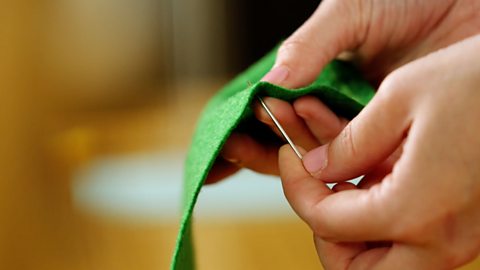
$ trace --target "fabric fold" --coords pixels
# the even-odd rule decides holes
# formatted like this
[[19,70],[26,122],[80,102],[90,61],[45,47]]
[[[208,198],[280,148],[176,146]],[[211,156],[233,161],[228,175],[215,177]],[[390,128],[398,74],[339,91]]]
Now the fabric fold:
[[317,79],[312,84],[300,89],[287,89],[265,82],[258,81],[270,70],[275,61],[276,49],[265,56],[222,88],[207,104],[199,119],[187,156],[184,170],[183,211],[175,249],[170,269],[190,270],[195,268],[192,228],[193,210],[202,186],[210,171],[226,140],[235,129],[252,125],[255,121],[251,107],[252,101],[256,95],[269,96],[290,101],[307,94],[317,96],[338,115],[351,119],[363,108],[374,95],[374,90],[361,76],[359,72],[348,63],[336,60],[327,65]]

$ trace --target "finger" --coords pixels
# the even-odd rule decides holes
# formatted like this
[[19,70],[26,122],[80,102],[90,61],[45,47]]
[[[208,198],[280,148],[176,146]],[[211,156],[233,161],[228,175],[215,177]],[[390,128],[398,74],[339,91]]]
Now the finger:
[[[318,253],[326,269],[368,270],[372,269],[377,270],[381,270],[386,269],[390,270],[413,269],[448,269],[444,264],[443,266],[437,256],[433,256],[424,250],[420,248],[400,244],[396,244],[391,247],[382,247],[369,249],[365,248],[352,251],[348,250],[343,256],[339,255],[339,252],[335,253],[339,256],[325,256],[330,253],[326,251]],[[324,241],[318,241],[317,250],[324,250],[335,244]],[[346,259],[347,255],[352,255],[350,258]],[[344,247],[334,247],[339,249]]]
[[363,189],[368,189],[377,184],[381,183],[384,178],[389,174],[391,173],[393,167],[393,163],[389,161],[385,161],[363,177],[358,184],[358,188]]
[[293,151],[289,145],[283,145],[279,151],[279,156],[278,165],[284,193],[293,210],[303,219],[308,223],[310,218],[308,215],[312,214],[311,211],[315,204],[322,200],[327,196],[335,193],[327,187],[326,184],[313,178],[303,167],[301,162]]
[[368,189],[372,187],[377,184],[381,183],[384,178],[386,175],[381,174],[383,173],[377,173],[379,172],[375,171],[370,174],[365,175],[359,182],[358,184],[358,188],[361,189]]
[[347,1],[323,1],[312,16],[294,33],[286,40],[283,43],[278,50],[277,57],[274,67],[262,80],[289,88],[295,88],[306,85],[314,81],[317,76],[325,65],[343,51],[357,47],[357,46],[366,34],[367,27],[365,27],[366,20],[362,19],[363,10],[358,10],[359,5],[352,5]]
[[397,147],[401,144],[408,130],[410,123],[409,113],[407,108],[409,100],[401,100],[406,98],[395,92],[401,92],[396,89],[383,89],[381,88],[379,92],[365,108],[342,130],[340,134],[336,137],[328,144],[315,149],[305,155],[303,161],[305,168],[314,176],[319,179],[326,181],[338,181],[353,178],[366,173],[383,161],[394,152]]
[[267,174],[278,175],[278,148],[274,146],[261,144],[246,134],[232,133],[222,149],[221,155],[224,159],[241,167],[245,167],[258,172]]
[[[350,265],[344,269],[355,270],[367,270],[378,269],[374,267],[379,263],[377,262],[381,261],[389,252],[391,248],[385,247],[380,247],[378,248],[368,249],[363,252],[359,254],[350,261]],[[389,270],[390,268],[384,268]]]
[[353,190],[357,188],[353,183],[347,182],[342,182],[335,184],[335,186],[331,189],[335,192],[337,192],[349,190]]
[[[278,99],[265,96],[264,101],[280,123],[294,143],[308,150],[315,148],[319,145],[317,141],[301,118],[296,114],[291,104],[285,101]],[[254,111],[257,118],[262,122],[270,126],[270,127],[278,136],[282,137],[282,136],[278,129],[261,105],[257,103],[254,106]]]
[[366,251],[366,245],[363,243],[334,243],[326,241],[320,238],[321,237],[314,236],[314,241],[318,256],[322,264],[325,269],[347,269],[353,259],[361,253]]
[[312,96],[304,96],[296,100],[293,104],[294,109],[297,115],[301,117],[317,140],[322,144],[327,143],[340,133],[346,124],[346,121],[342,120],[317,98]]
[[[325,269],[337,269],[360,270],[369,270],[374,269],[374,266],[389,252],[390,248],[383,247],[379,248],[368,249],[364,243],[332,243],[316,237],[315,242],[317,253]],[[384,269],[390,269],[389,267]]]
[[222,158],[218,158],[209,173],[206,180],[205,179],[205,184],[213,184],[218,182],[237,172],[242,167],[240,167],[236,164],[227,161]]
[[[396,243],[388,251],[377,258],[368,269],[381,269],[379,270],[388,269],[396,270],[409,269],[450,269],[455,267],[449,267],[436,255],[423,248],[419,247]],[[366,258],[362,256],[357,256],[352,262],[351,269],[362,269],[366,262]]]
[[[327,187],[325,183],[313,178],[302,166],[301,162],[288,146],[282,146],[279,152],[279,167],[284,193],[293,210],[307,223],[318,236],[330,241],[341,242],[380,241],[392,238],[394,233],[395,214],[394,207],[391,202],[391,196],[396,195],[391,189],[395,187],[394,185],[378,186],[367,190],[353,189],[335,193]],[[389,181],[388,177],[384,180]]]
[[370,188],[376,184],[380,183],[387,175],[391,173],[395,164],[399,160],[404,146],[400,146],[393,154],[389,156],[386,160],[364,176],[360,181],[357,186],[361,189],[366,189]]
[[305,220],[317,234],[327,240],[337,242],[381,241],[391,239],[395,236],[395,228],[396,209],[394,204],[388,201],[390,195],[385,195],[378,185],[366,190],[359,189],[345,190],[326,197],[322,200],[315,203],[314,198],[309,202],[305,202],[296,208],[302,208],[305,215]]

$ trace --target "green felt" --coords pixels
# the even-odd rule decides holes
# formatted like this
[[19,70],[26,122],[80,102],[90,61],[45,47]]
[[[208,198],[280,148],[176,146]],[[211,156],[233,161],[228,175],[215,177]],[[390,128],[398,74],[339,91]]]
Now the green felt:
[[179,232],[172,262],[171,269],[179,269],[186,270],[195,268],[194,253],[191,230],[193,209],[201,188],[223,145],[233,130],[240,125],[247,126],[254,121],[253,114],[250,104],[256,94],[274,97],[289,101],[309,93],[317,96],[337,114],[351,119],[364,107],[374,94],[373,88],[364,80],[354,68],[347,63],[338,61],[334,61],[327,65],[315,82],[304,88],[292,90],[286,89],[264,82],[258,82],[271,68],[275,59],[276,51],[275,49],[235,78],[216,94],[208,103],[201,116],[186,160],[184,176],[183,213]]

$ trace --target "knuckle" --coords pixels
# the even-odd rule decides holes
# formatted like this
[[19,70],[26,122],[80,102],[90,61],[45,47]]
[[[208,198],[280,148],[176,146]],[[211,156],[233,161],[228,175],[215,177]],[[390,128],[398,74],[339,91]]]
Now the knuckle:
[[378,89],[377,94],[378,98],[381,98],[388,103],[397,103],[399,98],[401,98],[401,94],[405,92],[408,88],[405,85],[405,76],[401,70],[396,70],[387,76],[382,82]]
[[300,53],[305,51],[308,50],[309,45],[308,44],[305,40],[297,35],[294,34],[293,36],[284,41],[280,47],[279,48],[277,53],[278,57],[281,62],[285,62],[292,61],[295,57],[295,56],[300,54]]
[[377,102],[388,108],[390,113],[384,115],[381,117],[396,116],[402,117],[409,113],[407,109],[411,106],[411,103],[415,100],[411,98],[413,93],[412,92],[417,88],[412,87],[411,83],[412,79],[406,75],[404,71],[400,70],[396,70],[389,75],[384,79],[379,87],[377,92],[374,98],[375,98]]

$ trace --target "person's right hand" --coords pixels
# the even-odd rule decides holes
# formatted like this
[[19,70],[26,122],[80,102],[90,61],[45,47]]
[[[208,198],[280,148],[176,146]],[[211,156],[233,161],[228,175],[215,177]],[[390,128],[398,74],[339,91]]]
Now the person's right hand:
[[[335,0],[324,0],[313,15],[279,47],[275,66],[262,80],[289,88],[296,88],[307,85],[315,79],[326,64],[343,52],[349,51],[367,78],[375,85],[382,81],[390,72],[403,65],[429,53],[445,47],[476,33],[480,27],[480,2],[475,0],[439,0],[434,2],[401,0],[387,1],[361,0],[357,1]],[[265,146],[255,141],[247,134],[234,133],[224,146],[221,157],[213,168],[207,181],[215,182],[235,172],[241,166],[263,173],[278,174],[277,155],[278,147]],[[332,117],[331,113],[326,115],[326,125],[315,127],[334,135],[327,138],[313,138],[305,119],[296,115],[296,109],[289,104],[275,99],[267,99],[267,103],[287,131],[295,132],[294,142],[307,150],[311,149],[316,140],[323,144],[341,131],[336,125],[331,126],[327,124],[339,121],[344,125],[344,121]],[[257,103],[255,107],[257,118],[275,129],[273,124]]]
[[[480,47],[480,38],[479,34],[409,63],[394,71],[382,82],[377,94],[367,106],[329,143],[304,154],[301,162],[287,145],[280,151],[279,164],[284,193],[293,209],[313,230],[318,254],[325,269],[456,269],[477,257],[480,251],[480,127],[480,62],[471,60]],[[344,181],[365,174],[357,186]],[[329,182],[338,184],[331,190],[325,185]]]

